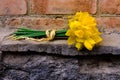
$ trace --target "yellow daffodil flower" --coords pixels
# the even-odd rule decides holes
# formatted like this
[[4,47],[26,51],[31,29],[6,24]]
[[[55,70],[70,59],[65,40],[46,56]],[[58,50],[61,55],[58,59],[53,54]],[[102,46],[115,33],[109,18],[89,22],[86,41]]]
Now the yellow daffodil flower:
[[83,47],[84,45],[88,50],[92,50],[95,45],[102,41],[102,38],[100,36],[101,33],[99,32],[96,26],[97,24],[95,18],[91,16],[88,12],[77,12],[69,21],[68,26],[69,24],[69,28],[67,32],[66,31],[66,36],[69,36],[68,40],[68,44],[72,45],[76,45],[74,46],[79,50],[81,50]]

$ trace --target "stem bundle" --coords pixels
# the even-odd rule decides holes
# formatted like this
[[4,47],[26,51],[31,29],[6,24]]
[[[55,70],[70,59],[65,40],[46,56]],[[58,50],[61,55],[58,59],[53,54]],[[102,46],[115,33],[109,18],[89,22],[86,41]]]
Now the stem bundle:
[[[24,37],[35,38],[41,38],[46,37],[46,31],[34,30],[27,28],[19,28],[16,32],[12,33],[15,35],[13,36],[17,38],[15,39],[19,39]],[[59,37],[57,38],[62,37],[68,37],[64,34],[68,31],[66,30],[57,30],[56,33],[55,37]]]

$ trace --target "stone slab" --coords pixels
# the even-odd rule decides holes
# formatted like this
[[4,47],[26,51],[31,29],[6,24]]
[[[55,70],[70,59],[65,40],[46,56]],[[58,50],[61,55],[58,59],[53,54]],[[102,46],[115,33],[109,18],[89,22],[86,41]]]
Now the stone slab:
[[[49,42],[38,42],[26,40],[22,40],[20,41],[16,40],[12,40],[8,38],[9,36],[9,34],[10,34],[15,30],[5,32],[4,30],[0,32],[0,37],[1,35],[0,42],[0,51],[10,51],[17,52],[15,51],[22,52],[32,51],[39,52],[46,52],[48,54],[52,54],[67,55],[71,56],[84,55],[95,55],[108,54],[112,54],[116,55],[120,54],[119,51],[120,53],[120,35],[116,33],[108,34],[102,34],[103,41],[98,45],[91,51],[89,51],[85,49],[81,50],[82,51],[77,51],[77,49],[75,47],[71,46],[70,47],[67,43],[67,40],[56,40]],[[8,35],[7,38],[6,35],[7,35]]]

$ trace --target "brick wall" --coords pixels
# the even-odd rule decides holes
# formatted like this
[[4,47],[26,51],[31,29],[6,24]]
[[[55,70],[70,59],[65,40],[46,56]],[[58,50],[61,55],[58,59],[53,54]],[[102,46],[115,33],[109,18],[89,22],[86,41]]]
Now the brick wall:
[[30,28],[39,29],[48,29],[54,28],[63,29],[68,27],[67,22],[67,18],[68,16],[73,14],[77,11],[86,11],[95,16],[98,23],[98,26],[105,28],[107,28],[106,27],[114,29],[113,28],[118,30],[120,27],[120,0],[0,0],[0,26],[4,28],[14,29],[15,28],[22,26],[26,26]]

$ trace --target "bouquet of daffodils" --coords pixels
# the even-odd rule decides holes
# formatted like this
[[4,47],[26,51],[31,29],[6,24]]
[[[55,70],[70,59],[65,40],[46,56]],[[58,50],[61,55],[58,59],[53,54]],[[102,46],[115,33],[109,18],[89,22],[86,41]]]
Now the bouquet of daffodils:
[[68,30],[54,30],[56,29],[43,31],[38,30],[34,30],[26,28],[20,28],[15,32],[14,33],[12,37],[12,39],[20,40],[21,39],[27,39],[37,41],[48,41],[52,40],[57,37],[57,38],[61,37],[66,38],[64,37],[68,38],[68,44],[71,45],[75,46],[78,50],[80,50],[84,47],[88,49],[88,50],[92,50],[94,46],[102,41],[102,38],[100,37],[101,33],[98,30],[96,26],[97,26],[95,18],[91,16],[91,15],[87,13],[89,12],[77,12],[76,14],[69,19],[68,24],[69,27]]

